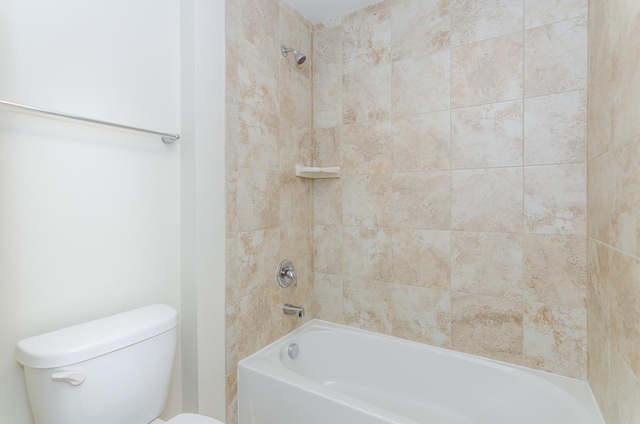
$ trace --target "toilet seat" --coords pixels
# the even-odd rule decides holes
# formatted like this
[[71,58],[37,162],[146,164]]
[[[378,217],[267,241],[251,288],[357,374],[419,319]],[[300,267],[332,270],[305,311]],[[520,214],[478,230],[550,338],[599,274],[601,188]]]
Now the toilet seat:
[[166,424],[223,424],[222,422],[212,418],[201,415],[189,413],[182,413],[167,421]]

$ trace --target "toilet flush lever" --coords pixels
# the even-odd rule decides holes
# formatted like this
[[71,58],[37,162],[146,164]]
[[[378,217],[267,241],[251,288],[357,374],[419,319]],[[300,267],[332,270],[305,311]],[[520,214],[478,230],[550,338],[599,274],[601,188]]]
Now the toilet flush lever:
[[57,381],[66,382],[74,386],[82,384],[86,380],[86,376],[83,372],[77,371],[65,371],[67,372],[62,372],[50,375],[53,381]]

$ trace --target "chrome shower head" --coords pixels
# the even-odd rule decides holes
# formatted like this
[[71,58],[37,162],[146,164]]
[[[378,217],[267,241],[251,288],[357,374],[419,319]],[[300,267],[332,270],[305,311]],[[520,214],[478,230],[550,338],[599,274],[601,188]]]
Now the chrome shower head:
[[288,48],[284,46],[281,46],[281,52],[284,57],[287,57],[289,52],[291,52],[294,54],[295,60],[298,65],[301,65],[306,59],[306,55],[292,48]]

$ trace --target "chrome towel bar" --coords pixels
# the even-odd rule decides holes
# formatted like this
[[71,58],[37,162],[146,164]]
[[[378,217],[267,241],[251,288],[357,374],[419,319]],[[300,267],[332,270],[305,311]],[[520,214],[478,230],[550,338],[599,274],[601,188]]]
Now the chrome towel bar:
[[155,131],[124,125],[108,122],[65,113],[50,110],[36,107],[19,104],[0,100],[0,105],[41,113],[52,115],[65,118],[69,118],[75,120],[119,128],[134,131],[157,135],[161,136],[161,140],[166,144],[171,143],[180,139],[180,134],[175,134]]

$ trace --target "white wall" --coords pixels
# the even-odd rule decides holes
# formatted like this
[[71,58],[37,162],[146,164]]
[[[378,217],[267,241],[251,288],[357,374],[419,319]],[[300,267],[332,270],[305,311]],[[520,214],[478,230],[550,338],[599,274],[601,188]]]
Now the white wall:
[[[180,308],[180,144],[165,145],[156,137],[15,111],[0,106],[0,423],[28,424],[32,422],[21,368],[13,359],[13,347],[22,338],[159,301]],[[0,99],[7,100],[158,130],[178,132],[180,127],[180,0],[56,0],[3,0],[0,4]],[[180,378],[177,372],[166,417],[180,411]]]
[[223,420],[225,412],[225,174],[225,2],[221,0],[181,0],[182,47],[181,62],[182,136],[190,142],[183,143],[181,156],[182,260],[182,344],[183,410],[196,412]]

